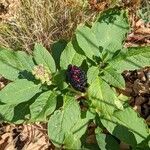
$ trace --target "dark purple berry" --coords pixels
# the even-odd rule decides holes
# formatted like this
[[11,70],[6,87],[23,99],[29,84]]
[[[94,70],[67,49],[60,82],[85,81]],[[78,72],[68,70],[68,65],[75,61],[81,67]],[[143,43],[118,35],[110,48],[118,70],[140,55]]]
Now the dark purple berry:
[[85,72],[78,67],[74,65],[69,65],[67,71],[67,79],[68,81],[74,89],[78,91],[85,92],[85,89],[87,85],[87,78]]

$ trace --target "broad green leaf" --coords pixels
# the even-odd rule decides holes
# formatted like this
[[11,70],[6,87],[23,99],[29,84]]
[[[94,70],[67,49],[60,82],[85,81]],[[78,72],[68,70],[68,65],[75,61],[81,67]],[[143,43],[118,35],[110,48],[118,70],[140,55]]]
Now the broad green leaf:
[[87,82],[90,84],[93,82],[98,75],[99,73],[99,68],[94,66],[93,66],[89,68],[87,72]]
[[72,61],[72,64],[76,64],[74,65],[79,66],[82,64],[83,60],[85,60],[85,56],[82,55],[76,52],[76,55],[75,53],[74,57]]
[[129,29],[129,25],[127,15],[125,11],[119,8],[113,8],[103,12],[100,16],[100,17],[97,22],[93,24],[92,30],[95,34],[99,42],[99,46],[103,47],[103,49],[108,51],[109,53],[113,55],[115,52],[123,47],[123,44],[122,44],[125,39],[125,37]]
[[7,79],[13,81],[17,79],[19,75],[19,69],[13,67],[9,65],[7,65],[7,64],[0,61],[0,75],[1,75]]
[[48,133],[49,137],[55,146],[59,147],[64,143],[65,135],[66,134],[71,131],[71,129],[77,122],[80,118],[80,109],[78,104],[74,97],[68,96],[66,95],[64,98],[64,104],[61,110],[59,110],[55,111],[53,115],[51,116],[49,121],[48,124]]
[[63,143],[65,136],[66,128],[64,132],[64,124],[65,124],[64,120],[64,116],[62,111],[60,110],[56,110],[52,116],[51,116],[49,121],[48,124],[48,135],[50,139],[56,147],[60,147]]
[[29,55],[22,51],[17,51],[16,54],[18,60],[22,69],[23,71],[23,69],[28,71],[32,71],[33,68],[35,64],[34,63],[32,59],[32,56]]
[[12,105],[2,104],[4,105],[0,104],[0,121],[3,121],[1,122],[5,121],[9,122],[13,119],[14,113],[14,105]]
[[[87,110],[86,114],[86,118],[90,119],[88,120],[93,120],[95,118],[96,114],[97,113],[93,113],[90,109],[88,110]],[[94,110],[94,112],[95,112],[95,111]]]
[[119,144],[116,139],[114,139],[112,135],[106,134],[99,132],[96,128],[96,139],[100,149],[103,150],[119,150]]
[[81,143],[80,139],[75,137],[72,133],[69,133],[65,135],[64,146],[65,150],[66,149],[72,150],[71,149],[73,150],[74,148],[76,150],[81,149]]
[[35,102],[35,101],[40,94],[39,92],[38,94],[37,94],[30,99],[30,100],[20,103],[17,105],[13,106],[14,112],[14,114],[12,120],[9,122],[17,124],[27,123],[25,122],[29,121],[30,117],[30,108],[29,108],[32,103]]
[[5,77],[5,78],[13,81],[13,80],[17,79],[19,72],[20,71],[18,63],[16,61],[16,56],[15,56],[13,51],[0,48],[1,52],[0,50],[0,74]]
[[112,59],[109,63],[109,65],[115,69],[120,73],[121,73],[125,70],[132,70],[141,68],[146,66],[150,66],[150,47],[136,47],[132,48],[128,48],[128,51],[124,54],[120,55],[114,59]]
[[58,88],[62,90],[63,89],[67,88],[68,86],[68,84],[66,82],[66,71],[65,70],[61,70],[55,74],[54,79],[54,84],[56,84]]
[[60,40],[58,41],[53,44],[51,50],[52,48],[52,55],[55,61],[56,67],[59,68],[60,68],[60,58],[61,54],[65,48],[67,44],[68,43],[64,40]]
[[26,101],[32,98],[33,96],[41,91],[40,88],[41,85],[39,83],[38,85],[33,83],[34,82],[29,81],[25,79],[20,79],[8,84],[5,88],[0,91],[0,101],[2,102],[10,105],[11,104],[18,104],[22,102]]
[[98,145],[95,138],[95,134],[94,137],[94,138],[93,140],[93,136],[89,136],[88,130],[89,131],[88,129],[87,132],[83,135],[81,139],[82,145],[81,149],[84,150],[101,150]]
[[94,77],[97,78],[93,81],[88,90],[89,99],[92,101],[92,104],[95,108],[97,112],[102,113],[106,115],[107,114],[112,114],[116,108],[115,101],[116,97],[114,93],[108,84],[104,81],[98,77]]
[[139,117],[135,111],[129,107],[122,111],[116,111],[113,115],[113,116],[108,117],[108,116],[104,118],[101,118],[102,124],[106,127],[109,132],[118,138],[122,141],[133,146],[134,147],[138,144],[140,143],[147,138],[149,134],[148,132],[148,128],[146,124],[143,119]]
[[111,67],[108,67],[103,70],[103,75],[100,77],[102,78],[108,83],[113,86],[118,88],[123,89],[125,88],[125,82],[123,77],[120,72],[119,74],[115,69]]
[[74,48],[74,44],[73,46],[72,42],[69,42],[64,50],[61,55],[60,59],[60,63],[61,69],[67,69],[67,68],[69,64],[73,64],[79,66],[80,66],[85,58],[82,54],[77,53],[77,52]]
[[100,56],[99,48],[99,44],[97,39],[95,35],[90,28],[89,28],[85,26],[81,26],[83,27],[79,27],[76,32],[76,36],[78,43],[80,47],[84,52],[87,57],[93,60],[93,56]]
[[76,139],[80,139],[81,137],[86,131],[88,125],[89,119],[87,118],[83,118],[85,119],[79,119],[76,124],[75,124],[71,130],[71,131],[74,135]]
[[57,102],[57,94],[54,92],[49,91],[42,93],[35,101],[35,102],[30,105],[31,120],[34,121],[46,121],[47,118],[46,117],[52,113],[53,113],[54,109],[55,110]]
[[30,112],[29,107],[29,105],[32,103],[29,101],[25,101],[27,102],[19,103],[17,106],[13,107],[14,111],[13,119],[12,117],[11,123],[20,124],[24,123],[25,121],[29,119]]
[[28,55],[24,52],[18,51],[17,52],[7,49],[0,48],[0,74],[5,77],[5,78],[13,81],[17,79],[19,75],[19,72],[24,71],[24,70],[31,71],[33,66],[34,66],[34,64],[32,60],[32,57]]
[[42,64],[48,68],[52,73],[56,72],[56,68],[54,59],[53,58],[50,53],[45,49],[47,48],[44,48],[42,44],[35,44],[34,53],[33,51],[34,58],[37,64]]
[[64,50],[61,55],[60,59],[60,63],[61,69],[67,69],[68,65],[71,64],[75,54],[76,54],[76,51],[75,51],[71,42],[69,42]]
[[64,102],[64,104],[62,110],[57,110],[51,117],[49,121],[48,127],[48,133],[50,138],[54,144],[58,147],[59,147],[63,144],[66,149],[80,149],[81,145],[80,139],[81,137],[85,132],[86,131],[89,120],[89,118],[81,119],[81,115],[79,106],[77,102],[74,97],[68,96],[66,96]]
[[13,104],[12,105],[6,104],[0,105],[0,120],[9,122],[17,124],[20,124],[24,122],[27,118],[26,118],[28,114],[29,116],[30,111],[29,110],[29,104],[31,103],[27,102],[24,102],[17,105],[17,106]]
[[150,133],[149,136],[143,141],[141,142],[143,143],[138,144],[136,148],[132,150],[149,150],[150,148]]

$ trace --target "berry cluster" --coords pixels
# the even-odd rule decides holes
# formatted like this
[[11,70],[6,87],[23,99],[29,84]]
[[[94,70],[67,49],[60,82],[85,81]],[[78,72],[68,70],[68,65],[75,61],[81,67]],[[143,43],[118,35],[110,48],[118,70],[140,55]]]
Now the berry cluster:
[[74,65],[69,65],[67,71],[67,79],[68,81],[74,89],[78,91],[85,92],[85,91],[87,84],[87,78],[85,72],[78,67]]

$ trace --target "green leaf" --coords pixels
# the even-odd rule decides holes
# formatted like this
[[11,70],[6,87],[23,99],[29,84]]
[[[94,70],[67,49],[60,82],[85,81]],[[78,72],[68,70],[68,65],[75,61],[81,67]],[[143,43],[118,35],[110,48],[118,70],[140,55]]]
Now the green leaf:
[[82,119],[79,119],[76,124],[75,124],[71,130],[71,131],[74,135],[76,139],[80,139],[82,136],[86,131],[88,125],[89,119],[90,118],[86,118]]
[[4,105],[0,104],[0,121],[3,121],[1,122],[5,121],[10,122],[12,119],[14,115],[14,105],[2,104]]
[[113,86],[118,88],[123,89],[125,88],[125,82],[123,76],[119,73],[113,68],[112,67],[108,67],[103,70],[103,75],[100,77],[103,79],[108,83]]
[[97,112],[105,114],[112,114],[114,111],[116,107],[115,102],[116,97],[114,93],[108,84],[104,81],[98,77],[94,77],[96,78],[92,83],[88,90],[89,99],[92,101],[92,105],[94,106]]
[[106,134],[104,134],[100,132],[96,129],[96,139],[100,149],[103,150],[119,150],[119,144],[116,139],[114,139],[112,135]]
[[132,109],[129,107],[122,111],[116,111],[113,115],[113,116],[101,118],[102,124],[106,127],[109,132],[118,138],[122,141],[134,147],[138,144],[140,143],[147,138],[149,134],[147,125],[146,124],[143,119],[138,117],[136,112]]
[[22,80],[17,80],[13,82],[8,84],[5,88],[0,91],[0,101],[2,102],[10,105],[11,104],[18,104],[22,102],[26,101],[33,97],[33,96],[41,91],[40,88],[41,84],[37,85],[32,82],[25,79],[20,79]]
[[93,82],[98,75],[99,73],[99,68],[94,66],[93,66],[89,68],[87,72],[87,82],[90,84]]
[[7,79],[11,80],[12,81],[16,80],[18,78],[19,74],[19,72],[24,71],[24,70],[31,71],[34,65],[33,60],[32,62],[32,57],[28,55],[24,52],[18,51],[17,52],[7,49],[0,48],[0,74]]
[[[79,139],[82,135],[84,131],[85,133],[85,129],[87,126],[87,120],[81,120],[81,117],[80,108],[78,103],[74,97],[66,95],[64,98],[64,104],[61,110],[59,110],[55,111],[53,115],[51,116],[49,121],[48,124],[48,133],[49,137],[53,143],[56,147],[60,147],[60,146],[65,143],[63,142],[67,143],[69,142],[68,139],[69,138],[65,139],[66,137],[64,136],[68,135],[68,133],[72,135],[70,136],[74,136],[73,137],[72,141],[75,138],[78,142],[79,140]],[[79,125],[79,120],[81,121]]]
[[149,136],[143,141],[141,142],[143,143],[138,144],[136,148],[132,150],[144,150],[142,149],[147,150],[149,150],[150,148],[150,133]]
[[113,67],[115,69],[120,73],[121,73],[125,70],[132,70],[141,68],[146,66],[150,66],[150,47],[134,47],[132,48],[128,48],[128,52],[127,50],[126,54],[122,54],[117,57],[116,58],[111,60],[109,63],[109,65]]
[[85,60],[85,56],[82,55],[76,52],[76,55],[75,53],[74,57],[72,61],[72,64],[75,64],[77,66],[81,66],[82,62]]
[[128,19],[127,15],[125,11],[119,8],[113,8],[103,12],[100,16],[100,17],[97,22],[93,25],[92,30],[95,34],[99,42],[99,46],[103,47],[103,49],[108,51],[109,53],[113,55],[115,52],[123,47],[123,44],[122,44],[125,39],[126,34],[128,33],[129,27]]
[[76,54],[76,51],[75,51],[71,42],[69,42],[64,50],[61,55],[60,62],[61,69],[67,69],[68,65],[71,64],[75,54]]
[[67,44],[68,43],[64,40],[60,40],[58,41],[53,44],[51,50],[52,48],[52,55],[55,61],[55,63],[58,69],[59,67],[60,69],[60,58],[61,54],[65,48]]
[[84,52],[87,57],[93,60],[93,56],[100,56],[99,48],[99,44],[95,35],[90,28],[89,28],[85,26],[81,26],[83,27],[79,27],[76,32],[76,36],[78,43],[80,47]]
[[35,44],[34,52],[33,55],[34,53],[34,58],[37,64],[42,64],[48,68],[52,73],[55,73],[56,71],[55,61],[54,60],[50,53],[44,48],[42,44]]
[[64,146],[65,149],[70,149],[68,150],[75,149],[76,150],[81,149],[81,143],[80,139],[76,138],[72,133],[69,133],[65,135]]
[[32,59],[32,56],[29,55],[22,51],[18,51],[17,53],[16,51],[16,55],[19,62],[22,69],[23,71],[23,69],[31,72],[35,64],[34,63]]
[[[13,81],[17,79],[19,75],[19,71],[21,71],[19,69],[11,65],[12,63],[10,59],[9,63],[5,61],[4,63],[3,59],[0,58],[1,62],[0,60],[0,74],[7,79]],[[2,56],[1,53],[0,55]]]
[[14,113],[13,117],[11,121],[11,123],[20,124],[24,123],[25,121],[29,119],[30,112],[29,107],[29,106],[31,102],[29,101],[25,101],[27,102],[19,103],[17,106],[13,107],[14,111]]
[[80,109],[78,104],[74,97],[68,96],[66,95],[64,98],[64,104],[62,109],[60,110],[55,111],[53,115],[51,116],[49,121],[48,124],[48,133],[49,137],[55,146],[59,147],[64,143],[65,135],[66,134],[71,131],[72,128],[80,118]]
[[57,94],[54,92],[49,91],[42,93],[35,101],[35,102],[30,105],[31,120],[34,121],[46,121],[48,115],[52,114],[56,107],[57,101]]
[[67,88],[68,86],[68,84],[66,82],[66,71],[65,70],[61,70],[55,74],[54,79],[54,84],[56,84],[58,88],[62,90],[63,89]]
[[74,47],[77,45],[72,45],[77,43],[73,42],[69,42],[64,50],[61,55],[60,59],[60,63],[61,69],[67,69],[69,64],[74,64],[78,66],[80,66],[85,58],[86,57],[76,51]]
[[29,116],[30,113],[29,108],[30,102],[28,101],[26,102],[21,103],[16,106],[15,104],[10,104],[12,105],[6,104],[0,105],[0,120],[9,122],[11,123],[20,124],[27,120],[28,119],[27,116]]

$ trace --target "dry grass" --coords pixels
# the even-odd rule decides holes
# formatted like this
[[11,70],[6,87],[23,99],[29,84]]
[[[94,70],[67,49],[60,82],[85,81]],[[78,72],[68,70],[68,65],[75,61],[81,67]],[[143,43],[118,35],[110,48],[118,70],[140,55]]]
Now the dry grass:
[[76,28],[77,24],[90,20],[95,15],[94,11],[93,14],[88,8],[87,3],[81,3],[81,0],[26,0],[11,0],[10,6],[7,9],[8,12],[5,14],[1,14],[0,31],[0,45],[5,47],[9,47],[13,49],[21,49],[25,50],[30,53],[34,43],[37,42],[42,42],[48,49],[51,44],[59,39],[69,40],[74,32],[75,28]]
[[[121,5],[124,7],[130,8],[134,11],[140,7],[141,0],[133,0],[129,1],[123,0],[100,0],[102,1],[94,0],[37,0],[1,0],[0,4],[0,46],[7,47],[11,48],[15,50],[24,50],[28,52],[28,53],[32,53],[33,46],[35,42],[42,42],[46,48],[50,48],[51,44],[60,39],[70,40],[78,24],[88,21],[93,21],[98,11],[102,11],[108,7],[116,4]],[[1,4],[4,4],[5,8],[1,8]],[[143,0],[146,2],[149,0]]]

